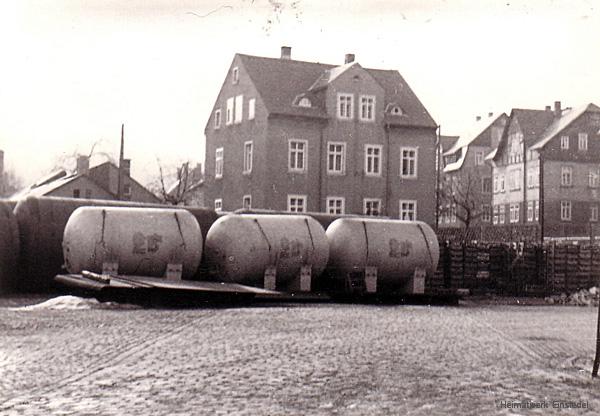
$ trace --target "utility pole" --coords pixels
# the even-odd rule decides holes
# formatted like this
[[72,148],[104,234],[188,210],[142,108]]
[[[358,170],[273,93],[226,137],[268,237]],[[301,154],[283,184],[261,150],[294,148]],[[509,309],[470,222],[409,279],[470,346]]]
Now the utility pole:
[[124,124],[122,124],[121,133],[120,152],[118,170],[118,180],[117,199],[122,201],[123,191],[123,171],[124,149]]
[[437,232],[439,225],[439,215],[440,193],[440,178],[441,154],[442,150],[441,141],[441,125],[438,125],[437,131],[436,150],[436,166],[435,189],[435,199],[436,203],[435,212],[435,229]]

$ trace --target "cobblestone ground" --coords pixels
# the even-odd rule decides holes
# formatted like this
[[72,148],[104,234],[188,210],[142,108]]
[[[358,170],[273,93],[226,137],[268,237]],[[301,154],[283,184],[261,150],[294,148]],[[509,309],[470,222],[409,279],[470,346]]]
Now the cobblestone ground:
[[[589,378],[595,346],[596,308],[545,306],[473,306],[451,307],[308,304],[220,309],[50,310],[18,311],[0,307],[0,415],[150,415],[363,415],[512,414],[598,414],[600,410],[600,383]],[[554,400],[587,401],[590,409],[562,410],[553,409],[533,410],[498,408],[499,400],[520,401],[529,399],[535,401]]]

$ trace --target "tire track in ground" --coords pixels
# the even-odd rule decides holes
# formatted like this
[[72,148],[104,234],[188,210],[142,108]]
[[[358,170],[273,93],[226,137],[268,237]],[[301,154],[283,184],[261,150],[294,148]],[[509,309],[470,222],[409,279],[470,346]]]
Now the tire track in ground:
[[114,367],[152,347],[160,345],[161,343],[178,334],[201,321],[213,319],[216,315],[217,311],[209,311],[206,315],[196,318],[177,326],[168,326],[164,333],[158,336],[150,338],[141,338],[128,343],[126,347],[121,349],[113,354],[103,356],[93,362],[82,371],[75,374],[69,375],[58,380],[51,380],[44,386],[30,391],[25,395],[19,397],[15,397],[0,403],[0,412],[7,411],[19,405],[27,404],[31,398],[42,396],[82,380],[107,369]]

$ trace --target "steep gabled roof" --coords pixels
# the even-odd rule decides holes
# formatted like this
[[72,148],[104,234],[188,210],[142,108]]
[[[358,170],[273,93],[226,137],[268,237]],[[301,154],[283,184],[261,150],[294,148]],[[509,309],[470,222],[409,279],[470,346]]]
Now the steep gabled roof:
[[448,156],[454,153],[463,147],[467,146],[479,138],[502,117],[506,117],[507,116],[503,113],[494,118],[490,117],[488,118],[477,120],[472,124],[465,129],[464,133],[460,135],[458,140],[454,144],[453,146],[443,153],[444,156]]
[[[281,114],[324,118],[328,117],[324,103],[317,100],[313,100],[313,106],[309,108],[294,105],[295,98],[302,94],[309,94],[325,87],[335,78],[357,63],[355,62],[339,66],[287,59],[269,58],[238,54],[241,62],[261,97],[269,114]],[[385,105],[391,102],[397,102],[403,110],[404,115],[386,115],[386,121],[391,124],[417,126],[433,128],[437,127],[436,123],[402,77],[398,71],[370,69],[364,68],[385,91]]]
[[600,113],[600,108],[594,104],[591,103],[575,109],[568,109],[563,112],[561,117],[556,119],[546,130],[544,134],[536,143],[531,146],[531,149],[537,150],[542,148],[557,135],[567,127],[574,121],[586,112],[595,112]]
[[523,134],[523,139],[527,147],[530,147],[546,130],[554,120],[554,112],[547,110],[513,109],[508,120],[498,147],[497,151],[493,157],[493,161],[499,159],[503,153],[506,146],[510,123],[516,120],[520,127]]

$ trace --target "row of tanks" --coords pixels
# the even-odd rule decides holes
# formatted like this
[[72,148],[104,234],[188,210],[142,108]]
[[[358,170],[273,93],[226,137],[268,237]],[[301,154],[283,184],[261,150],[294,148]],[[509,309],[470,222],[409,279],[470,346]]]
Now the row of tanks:
[[438,237],[426,223],[366,217],[280,214],[276,213],[232,213],[220,215],[209,209],[184,207],[168,208],[161,206],[116,202],[46,198],[29,198],[16,205],[13,218],[18,224],[20,288],[27,290],[49,287],[53,278],[64,267],[69,273],[76,274],[88,271],[100,274],[139,275],[174,280],[200,280],[240,284],[285,292],[323,292],[331,294],[357,295],[383,293],[424,294],[425,278],[436,270],[439,257]]

